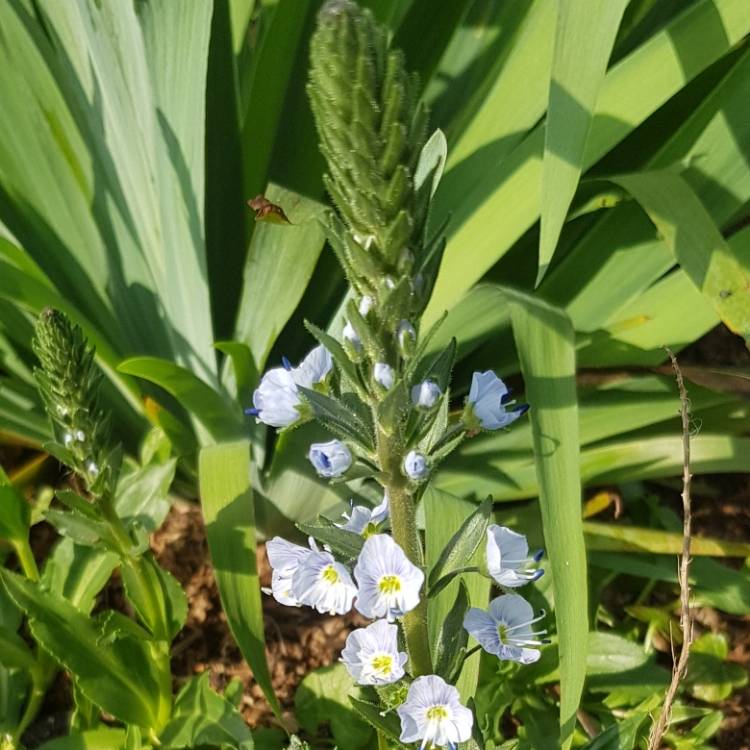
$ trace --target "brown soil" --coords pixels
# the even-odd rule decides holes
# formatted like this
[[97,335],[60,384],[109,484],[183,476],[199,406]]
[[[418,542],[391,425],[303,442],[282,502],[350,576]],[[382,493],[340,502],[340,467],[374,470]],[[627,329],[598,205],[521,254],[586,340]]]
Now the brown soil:
[[[232,678],[239,678],[246,687],[240,710],[251,726],[274,724],[273,715],[229,631],[212,572],[200,511],[197,507],[186,503],[178,503],[173,508],[162,529],[154,535],[152,545],[160,563],[178,579],[185,589],[190,604],[187,624],[174,643],[173,672],[178,685],[194,675],[209,670],[213,687],[222,690]],[[309,671],[331,663],[338,658],[349,631],[365,622],[358,615],[324,616],[306,608],[292,608],[280,605],[270,596],[263,595],[267,655],[275,691],[285,709],[292,709],[297,685]],[[264,545],[259,545],[257,557],[262,586],[270,586],[270,573]]]

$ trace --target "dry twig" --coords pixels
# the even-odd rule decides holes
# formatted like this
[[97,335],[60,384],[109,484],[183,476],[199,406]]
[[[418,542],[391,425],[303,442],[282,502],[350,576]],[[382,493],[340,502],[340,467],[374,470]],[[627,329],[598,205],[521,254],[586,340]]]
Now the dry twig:
[[675,356],[671,350],[667,349],[675,374],[680,395],[683,445],[683,530],[682,549],[679,568],[679,580],[681,595],[681,609],[680,622],[683,635],[683,641],[679,657],[673,668],[672,678],[658,719],[652,727],[648,746],[649,750],[659,750],[663,736],[670,721],[673,703],[681,681],[686,674],[690,647],[693,633],[693,620],[690,608],[689,572],[691,535],[691,500],[690,441],[691,427],[690,404],[684,383],[682,373]]

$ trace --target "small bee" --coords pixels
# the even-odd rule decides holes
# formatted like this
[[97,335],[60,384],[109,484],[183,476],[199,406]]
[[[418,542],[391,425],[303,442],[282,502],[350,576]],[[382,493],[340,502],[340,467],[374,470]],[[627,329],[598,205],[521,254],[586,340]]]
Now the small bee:
[[267,200],[261,193],[253,199],[247,201],[248,205],[255,213],[255,218],[256,222],[266,222],[276,224],[291,224],[283,209],[284,208]]

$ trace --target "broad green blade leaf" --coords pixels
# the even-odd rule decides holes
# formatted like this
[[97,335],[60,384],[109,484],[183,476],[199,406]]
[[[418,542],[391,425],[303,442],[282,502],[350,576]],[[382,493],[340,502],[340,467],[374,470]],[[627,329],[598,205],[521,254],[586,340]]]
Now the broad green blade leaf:
[[[425,523],[426,561],[428,567],[434,566],[458,528],[477,510],[475,504],[429,486],[422,501]],[[462,584],[466,586],[469,597],[469,605],[485,609],[488,603],[491,584],[489,580],[477,573],[468,573],[456,578],[437,595],[428,601],[428,624],[430,635],[430,642],[434,644],[438,642],[442,625],[456,601],[459,589]],[[456,684],[464,701],[475,694],[479,673],[479,654],[474,654],[464,664],[459,678]],[[483,554],[482,545],[472,558],[464,561],[465,566],[476,565]]]
[[[680,554],[682,549],[682,537],[680,533],[623,524],[605,523],[586,521],[583,525],[588,550],[607,551],[649,552],[659,554]],[[691,539],[691,556],[723,556],[744,558],[750,556],[750,544],[696,536]]]
[[276,140],[280,133],[279,125],[293,69],[298,56],[302,54],[301,45],[302,33],[309,20],[310,10],[318,5],[314,0],[281,0],[270,9],[271,16],[266,30],[254,55],[252,72],[248,80],[248,93],[241,92],[240,114],[243,125],[242,138],[244,157],[244,185],[250,199],[265,190],[268,179],[268,171]]
[[670,171],[658,171],[616,177],[612,179],[629,191],[639,202],[657,227],[662,238],[693,283],[709,301],[728,328],[748,341],[750,337],[750,301],[747,297],[747,290],[750,285],[750,271],[741,263],[717,228],[708,212],[684,178]]
[[444,5],[439,13],[435,13],[435,6],[433,0],[412,0],[411,6],[402,21],[391,46],[404,51],[408,71],[418,73],[422,87],[426,86],[432,76],[447,45],[472,3],[472,0],[455,0]]
[[[610,70],[601,88],[583,162],[583,169],[590,167],[696,76],[725,54],[750,31],[750,6],[742,0],[699,0]],[[424,316],[425,323],[431,323],[503,256],[523,233],[533,225],[539,214],[544,130],[537,126],[509,156],[493,167],[491,159],[482,159],[486,177],[477,181],[476,170],[467,170],[461,180],[452,181],[450,170],[446,175],[436,196],[435,214],[441,216],[451,209],[455,211],[447,250],[430,304]],[[683,64],[684,51],[690,49],[690,65]],[[705,44],[709,29],[712,43]],[[503,222],[498,226],[498,215],[503,215]]]
[[79,687],[91,701],[122,721],[146,728],[158,728],[169,713],[169,703],[165,706],[147,643],[133,638],[122,638],[106,643],[102,640],[100,631],[93,620],[84,615],[66,600],[6,570],[0,570],[0,577],[12,599],[27,615],[34,638],[61,664],[75,675]]
[[282,721],[281,708],[273,690],[265,655],[263,620],[260,586],[256,561],[256,539],[254,509],[250,476],[251,469],[249,440],[206,447],[201,451],[199,461],[199,475],[202,507],[211,557],[224,611],[232,633],[266,698],[278,719]]
[[214,332],[217,337],[232,336],[242,284],[242,271],[247,250],[248,225],[250,215],[246,203],[243,169],[243,156],[240,127],[238,75],[250,68],[250,60],[247,55],[250,36],[248,27],[255,0],[214,0],[206,85],[206,142],[205,209],[206,247]]
[[579,435],[576,384],[576,369],[573,328],[569,320],[560,310],[527,296],[508,292],[513,330],[525,385],[533,436],[535,461],[545,540],[553,575],[555,599],[555,614],[559,638],[561,685],[560,743],[562,748],[570,748],[585,676],[588,600],[586,558],[581,516],[581,481],[579,475]]
[[536,284],[540,283],[550,263],[581,173],[586,142],[597,98],[621,19],[629,0],[559,0],[557,24],[546,125],[541,195],[541,226],[539,250],[539,265]]
[[293,225],[280,225],[265,223],[256,225],[248,254],[244,275],[244,283],[236,327],[235,338],[249,346],[258,369],[262,371],[273,345],[299,303],[312,275],[325,242],[323,230],[317,220],[322,214],[323,204],[280,187],[270,185],[266,196],[271,202],[281,205]]
[[4,472],[0,477],[0,538],[13,544],[26,542],[30,525],[31,506],[19,492],[7,481]]
[[238,405],[233,406],[213,388],[187,369],[171,362],[155,357],[133,357],[120,363],[118,371],[145,379],[163,388],[180,402],[190,414],[194,416],[210,436],[216,441],[239,436],[242,432],[242,423]]

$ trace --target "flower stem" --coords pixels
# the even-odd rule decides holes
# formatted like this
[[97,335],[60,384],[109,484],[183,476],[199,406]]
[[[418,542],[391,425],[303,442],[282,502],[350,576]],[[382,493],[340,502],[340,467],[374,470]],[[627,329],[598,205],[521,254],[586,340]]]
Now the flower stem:
[[[413,564],[424,568],[424,556],[416,520],[416,510],[413,498],[401,474],[401,460],[397,451],[392,450],[390,436],[380,433],[378,445],[381,468],[387,476],[385,484],[389,496],[391,525],[393,537]],[[427,621],[427,599],[423,594],[417,607],[406,614],[403,619],[403,628],[414,677],[433,673]]]

